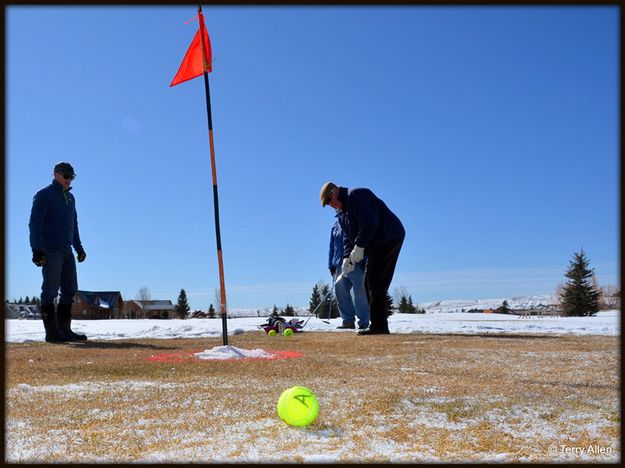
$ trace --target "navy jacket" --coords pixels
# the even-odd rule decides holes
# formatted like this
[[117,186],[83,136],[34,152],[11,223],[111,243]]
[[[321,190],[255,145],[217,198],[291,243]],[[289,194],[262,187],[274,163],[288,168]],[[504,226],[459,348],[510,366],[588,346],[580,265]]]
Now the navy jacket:
[[78,253],[83,250],[79,234],[76,209],[74,196],[69,191],[64,191],[62,185],[54,181],[49,185],[38,192],[34,195],[29,224],[30,236],[30,243],[32,250],[50,250],[62,248],[72,245]]
[[370,190],[366,188],[357,188],[349,189],[340,186],[338,198],[343,204],[342,213],[339,217],[345,236],[343,256],[348,256],[355,245],[365,248],[365,255],[383,252],[392,244],[404,239],[405,235],[404,227],[398,217]]

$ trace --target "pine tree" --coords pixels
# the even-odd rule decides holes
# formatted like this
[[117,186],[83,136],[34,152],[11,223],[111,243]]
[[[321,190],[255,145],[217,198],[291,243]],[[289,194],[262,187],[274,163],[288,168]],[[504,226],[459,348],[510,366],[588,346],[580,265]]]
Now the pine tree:
[[319,286],[316,284],[313,288],[313,289],[311,297],[309,304],[309,312],[312,313],[319,305],[321,301],[321,296],[319,290]]
[[188,302],[186,293],[184,289],[181,289],[178,298],[177,304],[175,308],[176,313],[180,319],[184,319],[187,315],[190,309]]
[[284,315],[287,316],[295,316],[295,312],[293,307],[287,303],[285,308],[284,311]]
[[398,312],[403,313],[408,313],[409,311],[408,304],[408,300],[406,296],[402,294],[400,298],[398,308]]
[[388,290],[386,294],[385,306],[387,314],[387,317],[389,317],[394,313],[393,306],[393,300],[389,293],[388,294]]
[[329,315],[330,313],[330,318],[336,318],[340,317],[340,313],[338,305],[338,302],[334,296],[333,293],[330,293],[327,300],[328,304],[329,309],[330,307]]
[[329,286],[324,283],[320,289],[320,294],[321,298],[326,298],[320,306],[318,311],[317,316],[323,318],[329,318],[329,312],[330,303],[328,299],[330,299],[331,294],[329,294]]
[[570,261],[569,268],[565,275],[569,279],[563,288],[563,292],[560,296],[561,300],[560,303],[563,316],[586,316],[595,315],[599,309],[600,292],[593,287],[591,280],[594,270],[589,268],[589,262],[582,248],[581,253],[574,253],[573,260]]
[[30,305],[30,297],[28,296],[26,296],[24,300],[24,304],[29,305]]
[[409,313],[416,313],[418,312],[416,307],[414,305],[411,295],[410,295],[408,299],[408,309]]
[[215,318],[216,316],[215,308],[214,307],[212,303],[209,306],[207,314],[208,318]]
[[507,300],[504,300],[502,304],[503,305],[499,307],[494,310],[494,313],[503,314],[509,314],[510,312],[509,304],[508,304]]
[[279,310],[275,304],[274,303],[272,311],[271,316],[276,317],[280,315]]

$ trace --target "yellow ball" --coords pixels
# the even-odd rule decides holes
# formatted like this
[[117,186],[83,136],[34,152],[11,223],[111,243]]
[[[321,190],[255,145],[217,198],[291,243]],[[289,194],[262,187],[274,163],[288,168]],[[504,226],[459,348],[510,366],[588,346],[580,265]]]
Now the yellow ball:
[[277,334],[276,330],[270,330],[268,333],[269,336],[276,336]]
[[294,334],[293,329],[289,328],[285,330],[284,329],[283,335],[286,336],[290,336]]
[[313,392],[307,388],[302,386],[294,386],[284,391],[280,397],[277,406],[277,410],[280,417],[283,421],[292,426],[306,426],[314,422],[317,417],[319,409],[319,404],[317,399]]

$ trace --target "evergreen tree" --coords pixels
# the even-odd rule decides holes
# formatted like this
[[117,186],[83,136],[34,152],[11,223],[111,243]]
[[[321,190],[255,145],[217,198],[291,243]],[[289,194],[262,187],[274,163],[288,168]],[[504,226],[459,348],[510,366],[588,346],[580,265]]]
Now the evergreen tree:
[[216,316],[215,308],[214,307],[212,303],[209,306],[207,314],[208,318],[215,318]]
[[280,315],[279,310],[275,304],[273,305],[273,309],[271,315],[271,316],[276,317]]
[[340,313],[338,305],[338,302],[331,292],[328,298],[328,307],[330,307],[330,318],[336,318],[340,317]]
[[317,313],[317,316],[323,318],[328,318],[329,316],[330,299],[331,293],[329,295],[329,288],[330,288],[327,284],[323,283],[320,289],[320,294],[321,298],[326,297],[324,301],[320,306]]
[[284,315],[287,316],[295,316],[295,312],[293,307],[287,303],[287,304],[284,310]]
[[17,303],[17,304],[21,304],[19,305],[23,304],[23,300],[22,297],[20,297]]
[[494,310],[494,313],[504,314],[508,314],[510,313],[510,309],[507,300],[504,300],[502,306],[499,307]]
[[29,305],[30,305],[31,301],[30,303],[30,297],[28,296],[26,296],[24,300],[24,304]]
[[398,312],[403,313],[409,313],[408,300],[408,299],[405,295],[401,295],[399,302],[398,308]]
[[321,297],[319,290],[319,286],[316,284],[313,288],[313,289],[309,304],[309,312],[312,313],[319,305],[321,301]]
[[394,310],[393,309],[393,300],[389,293],[388,294],[388,290],[386,294],[385,306],[387,314],[387,317],[389,317],[393,314]]
[[411,296],[410,294],[408,301],[408,305],[409,313],[417,313],[418,311],[416,307],[415,307]]
[[181,289],[178,298],[177,304],[175,307],[175,311],[180,319],[184,319],[187,315],[190,309],[188,302],[186,293],[184,289]]
[[562,314],[563,316],[586,316],[595,315],[599,309],[600,292],[596,290],[591,281],[594,270],[589,268],[589,262],[582,248],[581,253],[574,253],[573,259],[570,261],[569,268],[565,275],[569,280],[564,286],[562,295],[560,293]]

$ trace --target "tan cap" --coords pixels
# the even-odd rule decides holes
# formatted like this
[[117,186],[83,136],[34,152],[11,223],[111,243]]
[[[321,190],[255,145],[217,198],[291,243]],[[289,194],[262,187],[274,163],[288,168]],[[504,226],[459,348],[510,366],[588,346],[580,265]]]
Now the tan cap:
[[326,182],[322,187],[320,191],[320,199],[322,207],[324,207],[328,204],[330,196],[331,191],[334,189],[338,187],[332,182]]

